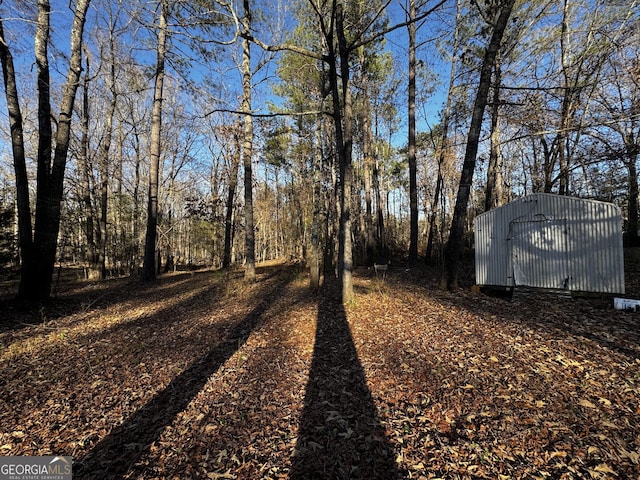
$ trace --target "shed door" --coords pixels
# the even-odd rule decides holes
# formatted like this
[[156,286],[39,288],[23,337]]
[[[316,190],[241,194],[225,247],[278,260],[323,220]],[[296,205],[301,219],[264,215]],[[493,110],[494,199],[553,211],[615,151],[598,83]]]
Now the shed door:
[[512,223],[511,235],[513,276],[515,285],[557,289],[568,289],[570,276],[569,271],[569,261],[566,220],[547,220]]

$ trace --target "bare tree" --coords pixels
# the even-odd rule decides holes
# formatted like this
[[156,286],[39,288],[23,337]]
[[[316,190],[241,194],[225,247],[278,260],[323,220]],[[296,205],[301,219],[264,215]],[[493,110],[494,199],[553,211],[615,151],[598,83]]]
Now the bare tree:
[[163,92],[165,69],[168,28],[167,24],[169,12],[168,0],[160,0],[160,7],[158,29],[158,39],[157,43],[153,108],[152,113],[150,139],[150,160],[147,216],[147,225],[142,276],[143,281],[153,281],[156,277],[156,248],[158,213],[158,202],[159,172],[161,152],[161,137]]
[[226,204],[223,261],[222,265],[224,269],[231,266],[231,252],[233,240],[233,220],[235,196],[238,180],[238,173],[241,155],[240,140],[240,126],[238,122],[238,125],[224,129],[224,135],[230,138],[230,142],[233,147],[229,149],[228,160],[228,187]]
[[18,298],[24,301],[40,301],[50,296],[60,222],[64,177],[70,140],[71,122],[76,94],[81,79],[83,33],[90,0],[78,0],[75,5],[73,21],[70,34],[71,44],[68,70],[60,104],[60,112],[56,119],[55,136],[52,127],[50,71],[48,57],[51,8],[48,0],[38,0],[37,5],[37,16],[35,38],[35,48],[37,79],[38,121],[37,173],[36,184],[36,208],[33,236],[31,232],[31,214],[29,210],[28,180],[26,174],[21,116],[13,62],[3,29],[0,49],[11,129],[19,213],[18,212],[22,263],[21,276]]
[[416,265],[418,258],[418,197],[417,174],[416,143],[416,116],[415,112],[416,92],[416,24],[415,20],[416,14],[416,7],[415,0],[409,0],[409,13],[408,17],[409,21],[408,29],[409,35],[409,55],[408,78],[408,150],[409,184],[410,220],[410,239],[408,259],[409,266]]
[[446,268],[441,283],[444,288],[458,288],[458,273],[468,206],[475,167],[484,112],[487,102],[495,60],[501,45],[504,34],[516,0],[495,0],[492,5],[496,10],[495,20],[491,25],[491,34],[482,63],[478,87],[473,107],[471,123],[469,129],[465,154],[449,237],[445,252],[445,260]]
[[[255,236],[253,202],[253,172],[252,168],[253,154],[253,119],[251,113],[251,44],[245,34],[242,40],[242,105],[244,128],[243,149],[244,185],[245,219],[245,271],[244,276],[247,281],[255,281],[256,276],[255,267]],[[242,27],[245,33],[251,32],[251,13],[248,0],[243,0],[244,11],[242,19]]]
[[501,205],[502,201],[502,186],[503,182],[502,173],[502,157],[500,141],[500,115],[501,111],[500,98],[500,89],[502,80],[501,75],[500,55],[498,53],[494,70],[493,92],[491,106],[490,135],[490,146],[489,161],[487,169],[487,179],[485,193],[485,199],[484,210],[487,211]]
[[447,97],[441,121],[441,134],[437,164],[436,184],[430,208],[429,221],[429,226],[425,259],[427,263],[432,262],[433,258],[433,246],[435,238],[437,213],[444,181],[442,172],[449,143],[449,138],[452,106],[454,94],[454,88],[458,58],[458,50],[460,41],[460,28],[461,0],[456,0],[456,6],[455,25],[453,35],[453,40]]

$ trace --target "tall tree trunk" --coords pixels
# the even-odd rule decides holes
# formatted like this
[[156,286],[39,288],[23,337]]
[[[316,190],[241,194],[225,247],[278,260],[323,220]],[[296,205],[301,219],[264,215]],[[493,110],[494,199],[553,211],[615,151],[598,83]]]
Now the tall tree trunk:
[[[40,252],[39,263],[42,267],[43,276],[39,277],[40,291],[37,298],[46,298],[50,294],[52,277],[56,255],[57,241],[60,226],[61,212],[61,203],[64,191],[63,186],[70,140],[71,122],[77,90],[79,86],[82,70],[82,55],[83,35],[86,17],[89,5],[89,0],[78,0],[76,5],[74,19],[71,30],[70,64],[63,92],[55,137],[55,146],[49,180],[44,218],[38,216],[37,210],[34,231],[35,250]],[[50,159],[50,146],[48,155]]]
[[494,76],[493,95],[491,107],[490,151],[488,168],[487,169],[487,180],[485,194],[485,201],[484,210],[487,211],[501,205],[502,201],[502,163],[500,141],[500,97],[501,75],[500,60],[498,55],[494,69]]
[[[324,197],[324,208],[326,217],[324,224],[324,238],[325,242],[323,260],[323,272],[326,279],[329,276],[335,276],[337,264],[336,261],[336,250],[337,244],[335,240],[337,237],[336,233],[338,229],[337,226],[339,222],[339,209],[338,194],[339,186],[336,160],[335,155],[329,155],[330,162],[327,168],[323,171],[324,175],[324,182],[331,186]],[[333,119],[333,135],[331,134],[329,125],[326,126],[327,130],[324,134],[323,138],[331,137],[333,144],[338,145],[335,135],[335,119]],[[331,68],[329,68],[330,78],[330,83],[333,89],[334,81],[331,75]],[[332,97],[332,103],[336,99]]]
[[116,185],[115,189],[117,200],[117,205],[114,220],[116,227],[114,230],[117,240],[115,243],[114,255],[114,259],[121,275],[125,275],[125,267],[128,263],[126,256],[127,241],[125,221],[123,217],[123,213],[125,206],[123,194],[123,183],[124,141],[125,135],[123,129],[123,125],[120,121],[118,124],[116,146],[117,144],[117,151],[116,158],[117,164],[115,168],[114,179]]
[[416,89],[416,26],[415,21],[416,11],[415,0],[409,0],[409,23],[408,27],[409,35],[409,60],[408,83],[408,151],[409,185],[410,221],[410,240],[408,258],[408,262],[410,266],[414,266],[418,260],[418,200],[417,177],[416,140],[416,116],[415,111]]
[[140,242],[140,224],[139,220],[141,207],[139,198],[141,178],[140,171],[141,164],[140,139],[135,124],[133,131],[134,140],[135,160],[133,190],[133,201],[132,232],[132,241],[129,262],[130,260],[129,270],[131,275],[138,272],[139,266]]
[[101,278],[106,278],[106,256],[107,234],[108,212],[108,196],[110,151],[113,133],[113,122],[116,110],[118,97],[117,98],[115,60],[115,51],[113,25],[110,32],[109,45],[110,51],[109,66],[108,85],[111,95],[105,120],[105,134],[100,147],[99,167],[100,175],[100,206],[98,263],[99,273]]
[[23,260],[26,264],[21,273],[18,298],[24,301],[42,301],[50,296],[60,223],[64,176],[69,146],[71,120],[76,93],[80,82],[82,67],[82,39],[89,0],[78,0],[70,33],[71,40],[69,68],[62,94],[55,138],[55,149],[52,156],[53,137],[51,124],[50,81],[47,45],[49,41],[50,25],[50,6],[48,0],[39,0],[35,42],[37,73],[38,107],[38,136],[36,187],[36,215],[34,225],[33,243],[29,253]]
[[[431,204],[431,209],[429,217],[429,230],[425,256],[425,260],[428,264],[433,261],[433,246],[436,230],[436,222],[439,202],[444,181],[442,171],[448,148],[448,139],[452,104],[458,56],[460,25],[460,17],[461,9],[460,0],[456,1],[456,11],[453,48],[448,89],[447,94],[447,98],[442,118],[442,134],[440,144],[440,149],[438,157],[436,186],[433,198]],[[443,230],[444,225],[440,226]]]
[[367,265],[373,265],[375,258],[376,241],[375,228],[373,217],[372,184],[372,174],[374,167],[374,156],[373,135],[371,117],[371,101],[369,95],[369,74],[367,70],[367,65],[364,47],[359,47],[359,60],[361,67],[361,78],[362,102],[361,115],[363,142],[362,141],[363,161],[363,177],[365,200],[364,229],[364,239],[366,259]]
[[279,167],[274,164],[274,175],[275,191],[274,206],[275,210],[274,221],[275,222],[274,229],[274,246],[272,256],[272,258],[279,258],[284,250],[284,243],[282,240],[282,234],[281,232],[282,228],[280,224],[280,199],[279,176]]
[[[345,304],[353,299],[353,261],[351,220],[352,160],[353,127],[352,123],[353,117],[350,87],[350,78],[349,53],[344,26],[344,15],[342,2],[338,1],[336,7],[336,29],[339,53],[341,89],[338,89],[338,75],[336,61],[331,62],[331,76],[334,82],[333,89],[334,115],[339,166],[340,188],[339,196],[340,210],[338,259],[338,270],[342,288],[342,300]],[[342,96],[342,103],[339,97],[340,92]]]
[[445,252],[445,261],[446,267],[441,284],[449,289],[458,288],[458,274],[464,233],[467,217],[467,209],[470,196],[483,117],[491,82],[491,77],[496,57],[502,43],[502,39],[516,0],[503,0],[500,5],[499,12],[481,67],[479,85],[476,94],[468,136],[465,154],[449,237]]
[[231,164],[230,166],[228,192],[226,204],[225,219],[224,249],[223,254],[223,268],[228,268],[231,264],[231,251],[233,240],[233,220],[235,193],[237,187],[239,166],[241,153],[239,131],[239,125],[233,129],[234,150],[230,159]]
[[382,189],[380,183],[380,170],[377,158],[374,163],[374,168],[372,174],[372,184],[376,200],[376,247],[377,251],[376,255],[386,259],[388,253],[385,220],[385,212],[387,203],[382,193]]
[[81,204],[84,210],[85,226],[85,236],[87,244],[86,260],[87,268],[87,279],[94,280],[100,277],[96,273],[97,257],[98,257],[95,233],[95,228],[94,221],[95,211],[93,203],[92,186],[92,177],[89,156],[89,122],[90,118],[89,99],[89,81],[90,67],[88,59],[86,59],[86,67],[82,92],[82,106],[81,129],[80,152],[78,159],[78,166],[80,171],[81,185]]
[[[242,43],[243,54],[242,59],[242,82],[243,92],[241,109],[244,113],[244,128],[243,151],[245,218],[245,266],[244,279],[250,282],[255,281],[256,277],[255,264],[255,235],[253,201],[253,183],[252,166],[253,144],[253,120],[251,112],[251,59],[250,42],[247,38],[243,38]],[[244,14],[242,20],[243,29],[248,35],[251,27],[251,14],[248,0],[244,0]]]
[[16,181],[16,190],[18,226],[18,238],[21,257],[21,278],[28,278],[31,274],[27,271],[33,267],[33,245],[28,178],[27,174],[24,143],[23,120],[19,100],[13,58],[5,38],[2,18],[0,18],[0,60],[2,64],[5,94],[10,126],[12,151],[13,155],[14,170]]
[[150,157],[148,203],[147,210],[148,214],[142,277],[142,281],[152,281],[156,279],[156,249],[158,210],[159,172],[161,152],[161,137],[163,90],[166,52],[168,11],[168,0],[161,0],[158,34],[157,54],[153,104],[150,137]]
[[[55,257],[55,249],[50,267],[43,260],[44,251],[39,251],[38,246],[46,246],[48,258],[52,243],[58,240],[46,238],[46,221],[50,214],[49,209],[49,203],[52,199],[51,186],[51,176],[52,146],[53,135],[51,123],[52,119],[50,99],[50,77],[48,57],[48,48],[50,33],[50,6],[48,0],[38,0],[38,12],[35,38],[34,42],[37,74],[38,130],[36,188],[36,201],[34,231],[33,266],[27,270],[29,277],[21,279],[18,296],[25,299],[34,300],[44,299],[49,295]],[[49,278],[48,282],[43,279]]]
[[320,286],[320,226],[321,204],[321,183],[320,179],[322,158],[321,137],[321,122],[318,118],[315,131],[315,138],[316,148],[314,148],[312,169],[313,181],[312,189],[313,203],[313,212],[311,230],[311,246],[309,255],[310,277],[310,288],[315,289]]
[[169,273],[174,266],[174,256],[175,236],[173,219],[174,211],[174,200],[176,169],[176,162],[179,152],[175,148],[171,155],[171,164],[168,177],[169,181],[166,204],[167,204],[166,223],[164,235],[161,232],[161,238],[164,237],[164,242],[166,249],[166,260],[161,272],[165,273]]
[[636,166],[640,148],[634,138],[633,132],[629,131],[625,139],[627,160],[626,162],[628,173],[628,203],[627,212],[628,216],[627,233],[629,241],[629,246],[636,246],[640,245],[640,241],[638,231],[639,198],[638,175]]
[[574,87],[571,82],[569,70],[570,66],[569,51],[569,34],[568,30],[569,0],[564,0],[560,42],[561,50],[561,62],[563,78],[563,92],[560,129],[556,138],[556,145],[559,162],[559,195],[568,195],[569,181],[568,158],[566,158],[566,145],[568,141],[568,130],[570,123],[571,114],[573,101]]

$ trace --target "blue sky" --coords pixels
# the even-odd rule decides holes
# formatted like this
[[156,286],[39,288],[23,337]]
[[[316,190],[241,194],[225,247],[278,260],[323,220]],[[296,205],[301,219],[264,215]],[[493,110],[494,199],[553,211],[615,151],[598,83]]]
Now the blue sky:
[[[23,80],[28,82],[30,87],[23,83],[20,88],[25,95],[28,88],[33,89],[35,75],[33,45],[33,22],[20,17],[26,16],[23,12],[16,10],[16,4],[3,3],[0,7],[0,11],[3,15],[6,35],[11,44],[17,68]],[[62,82],[67,69],[66,60],[69,48],[69,32],[72,19],[72,13],[66,0],[52,0],[52,27],[50,57],[53,78],[55,82]],[[449,66],[441,61],[432,44],[424,44],[419,51],[417,56],[434,68],[435,72],[439,75],[438,89],[424,104],[418,105],[418,130],[424,130],[428,128],[425,118],[432,125],[437,122],[437,115],[443,104],[446,92],[445,83]],[[386,46],[396,56],[397,71],[406,72],[407,64],[407,29],[403,27],[390,34]],[[238,106],[236,102],[239,83],[239,74],[229,61],[222,61],[221,66],[225,73],[224,82],[229,90],[223,93],[224,99],[229,101],[228,107]],[[145,29],[138,26],[139,34],[137,38],[130,36],[130,42],[139,47],[136,52],[139,62],[150,66],[154,64],[155,54],[152,48],[152,42],[144,39],[148,34]],[[399,115],[403,125],[392,140],[398,145],[406,144],[406,77],[403,88],[398,94]],[[188,75],[197,82],[206,77],[214,78],[219,75],[212,68],[194,63]],[[442,29],[442,23],[435,15],[418,31],[419,41],[434,35],[432,31]],[[269,94],[269,83],[265,82],[260,87],[262,94],[256,94],[254,108],[263,110],[267,101],[278,101]],[[388,13],[392,24],[404,21],[405,17],[399,2],[405,0],[393,0],[388,9]],[[104,14],[105,10],[101,3],[94,0],[85,32],[85,40],[96,21],[97,13]],[[8,127],[4,94],[0,100],[0,118],[2,130],[6,131]],[[283,21],[282,33],[286,34],[292,26],[290,17]],[[274,75],[276,65],[273,63],[260,74],[269,76]],[[253,56],[256,61],[262,57],[262,53],[258,47],[253,47]],[[186,48],[177,37],[174,41],[175,45],[184,50]],[[4,138],[0,140],[0,148],[6,152],[6,144]],[[222,49],[232,49],[236,47],[218,47]],[[426,86],[418,84],[418,90]],[[264,2],[258,1],[258,5]]]

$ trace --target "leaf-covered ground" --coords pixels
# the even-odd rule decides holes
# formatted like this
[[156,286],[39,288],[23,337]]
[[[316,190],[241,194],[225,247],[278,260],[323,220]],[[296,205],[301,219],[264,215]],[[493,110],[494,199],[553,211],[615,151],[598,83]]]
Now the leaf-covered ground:
[[463,290],[453,293],[439,291],[428,274],[391,270],[383,282],[364,269],[356,274],[356,300],[345,308],[335,301],[331,286],[311,293],[307,279],[296,266],[275,265],[260,267],[256,284],[243,284],[240,273],[203,272],[168,275],[151,286],[123,280],[78,284],[61,292],[56,302],[28,315],[0,305],[0,413],[0,455],[73,455],[74,478],[189,479],[323,479],[534,478],[635,479],[640,477],[640,314],[612,310],[609,300],[525,296],[509,301]]

